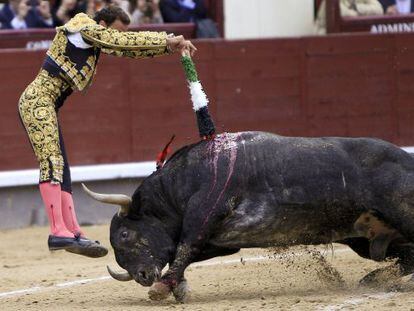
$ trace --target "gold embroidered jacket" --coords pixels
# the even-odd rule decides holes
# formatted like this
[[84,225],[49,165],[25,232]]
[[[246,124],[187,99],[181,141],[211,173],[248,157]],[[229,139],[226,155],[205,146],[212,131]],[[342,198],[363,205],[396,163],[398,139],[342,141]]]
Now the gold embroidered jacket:
[[[56,28],[57,33],[47,53],[52,62],[48,59],[44,62],[49,64],[43,67],[47,70],[52,67],[59,67],[60,73],[64,75],[65,80],[71,84],[72,88],[81,91],[90,85],[95,71],[100,52],[116,56],[138,58],[152,57],[166,54],[168,53],[166,41],[168,35],[164,32],[121,32],[114,29],[104,27],[98,24],[92,19],[84,13],[79,13],[66,24]],[[79,33],[88,46],[81,48],[77,47],[68,41],[68,35]]]

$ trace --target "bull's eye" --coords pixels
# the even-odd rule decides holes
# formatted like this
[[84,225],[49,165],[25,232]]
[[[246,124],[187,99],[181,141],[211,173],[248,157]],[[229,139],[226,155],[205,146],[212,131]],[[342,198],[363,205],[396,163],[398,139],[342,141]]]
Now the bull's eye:
[[126,239],[128,236],[128,232],[126,231],[124,231],[121,233],[121,237],[124,239]]

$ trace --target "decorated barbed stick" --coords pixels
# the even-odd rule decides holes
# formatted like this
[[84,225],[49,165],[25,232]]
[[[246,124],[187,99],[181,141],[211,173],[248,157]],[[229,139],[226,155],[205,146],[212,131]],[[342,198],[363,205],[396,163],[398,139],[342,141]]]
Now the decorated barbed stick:
[[[188,51],[183,51],[181,60],[189,86],[193,108],[196,113],[200,137],[205,140],[213,139],[215,135],[215,127],[208,110],[208,103],[209,101],[198,78],[197,72],[194,64]],[[157,155],[156,166],[157,170],[162,168],[170,151],[170,146],[175,137],[174,134],[170,140],[161,152]]]
[[182,52],[181,62],[183,66],[184,70],[189,86],[193,108],[195,112],[197,117],[197,121],[200,137],[203,139],[210,139],[214,138],[215,132],[215,127],[212,119],[209,113],[208,109],[208,105],[209,101],[204,91],[201,83],[198,79],[198,75],[194,64],[188,51]]

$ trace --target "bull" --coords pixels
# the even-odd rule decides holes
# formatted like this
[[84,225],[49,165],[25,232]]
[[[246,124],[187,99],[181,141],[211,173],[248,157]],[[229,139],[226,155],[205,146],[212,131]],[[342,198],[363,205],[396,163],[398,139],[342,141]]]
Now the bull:
[[[295,245],[315,245],[335,242],[348,245],[362,257],[380,261],[390,257],[395,259],[400,277],[414,271],[414,157],[393,144],[378,139],[364,138],[315,138],[285,137],[263,132],[223,133],[212,140],[203,141],[183,147],[168,160],[164,167],[146,178],[130,198],[124,195],[108,195],[95,193],[83,186],[87,193],[101,202],[119,204],[121,208],[111,221],[110,240],[118,264],[126,272],[116,272],[108,268],[111,276],[120,281],[134,280],[144,286],[152,286],[149,293],[151,299],[165,299],[172,291],[177,301],[186,301],[188,292],[184,272],[191,263],[238,252],[242,248],[288,247]],[[383,270],[378,269],[363,277],[362,282],[366,284],[374,280]],[[161,271],[168,263],[169,269],[161,277]]]

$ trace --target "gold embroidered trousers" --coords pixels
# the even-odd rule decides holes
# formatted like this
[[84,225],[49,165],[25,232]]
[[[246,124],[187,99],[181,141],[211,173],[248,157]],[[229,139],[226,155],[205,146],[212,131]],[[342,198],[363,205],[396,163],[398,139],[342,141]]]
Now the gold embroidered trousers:
[[59,77],[54,77],[45,70],[43,68],[35,79],[25,90],[20,98],[18,107],[20,116],[40,166],[40,182],[44,182],[49,181],[62,184],[62,189],[71,192],[70,172],[64,147],[63,138],[59,127],[57,113],[64,100],[72,91],[68,83]]

